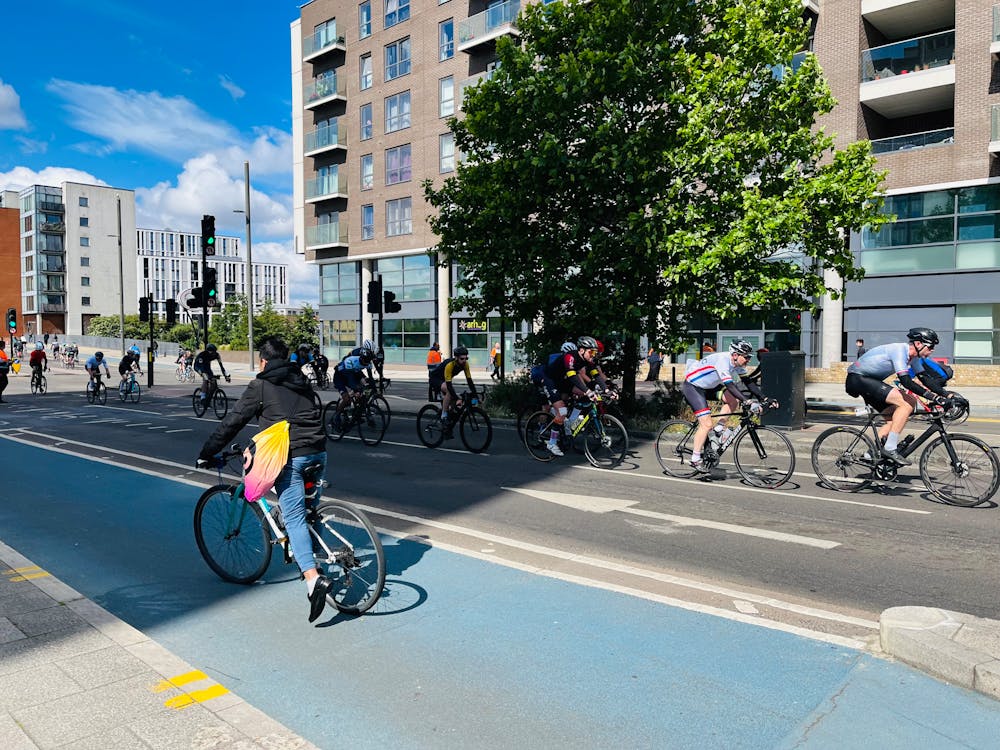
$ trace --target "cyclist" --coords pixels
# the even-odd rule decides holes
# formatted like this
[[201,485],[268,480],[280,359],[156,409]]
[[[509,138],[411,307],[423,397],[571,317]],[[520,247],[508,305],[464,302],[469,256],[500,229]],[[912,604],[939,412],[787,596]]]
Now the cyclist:
[[463,370],[473,397],[478,398],[476,388],[473,381],[469,364],[469,353],[467,348],[460,346],[453,349],[453,357],[444,360],[431,371],[429,376],[431,390],[442,394],[442,404],[440,417],[443,427],[443,434],[446,439],[453,439],[452,425],[449,416],[448,409],[453,401],[458,402],[459,397],[453,386],[453,377]]
[[143,374],[139,365],[140,357],[140,348],[134,344],[125,354],[120,361],[118,365],[118,370],[121,377],[120,389],[124,387],[126,383],[130,378],[132,371],[140,375]]
[[110,372],[102,351],[98,351],[85,361],[85,369],[88,373],[89,377],[87,391],[93,390],[96,386],[95,384],[100,382],[100,367],[103,366],[106,378],[110,378]]
[[698,423],[693,440],[691,466],[700,472],[705,472],[701,456],[705,444],[714,425],[708,401],[720,387],[724,403],[720,411],[721,415],[732,414],[739,404],[749,403],[751,412],[760,414],[765,402],[772,407],[778,405],[775,401],[767,399],[754,382],[743,381],[751,397],[745,396],[734,380],[734,375],[742,375],[753,353],[753,347],[748,341],[738,340],[731,343],[728,352],[711,353],[699,360],[695,360],[687,364],[681,390]]
[[368,348],[361,347],[353,350],[340,361],[334,368],[333,384],[341,395],[336,407],[335,420],[339,423],[340,416],[353,399],[359,396],[364,382],[364,373],[367,369],[369,379],[371,371],[372,352]]
[[[557,456],[564,455],[558,444],[559,432],[566,418],[565,394],[581,397],[585,396],[592,400],[597,399],[597,391],[605,391],[607,384],[596,364],[599,349],[596,339],[590,336],[581,336],[571,350],[565,343],[559,357],[550,360],[545,369],[545,374],[549,382],[554,383],[559,395],[559,400],[552,403],[556,414],[550,436],[546,446],[549,452]],[[571,416],[571,421],[580,415],[579,409],[575,407]]]
[[189,349],[179,350],[177,358],[175,361],[179,374],[185,376],[192,366],[193,362],[193,352]]
[[300,371],[304,365],[306,365],[312,361],[312,347],[306,343],[301,343],[297,348],[295,352],[289,357],[289,361],[299,367]]
[[329,359],[323,354],[318,344],[314,344],[312,350],[313,363],[317,376],[317,383],[323,388],[328,381]]
[[34,351],[32,351],[29,358],[29,362],[32,372],[32,381],[37,380],[40,384],[43,370],[48,371],[48,367],[47,358],[43,342],[39,341],[35,343]]
[[327,457],[321,417],[314,392],[297,367],[288,360],[288,347],[277,338],[269,337],[260,345],[260,370],[227,416],[203,445],[198,460],[198,466],[207,465],[255,417],[262,431],[286,419],[289,424],[289,441],[287,462],[275,481],[274,485],[293,555],[305,581],[310,605],[309,621],[313,622],[322,614],[332,582],[317,568],[307,523],[303,471],[308,466],[320,463],[325,467]]
[[210,402],[216,391],[218,375],[213,374],[211,365],[213,361],[217,362],[220,370],[227,382],[231,382],[231,378],[225,369],[215,344],[209,342],[204,350],[195,357],[193,365],[195,371],[202,376],[201,400]]
[[63,348],[64,361],[70,367],[74,366],[79,354],[78,346],[74,343],[66,343]]
[[[920,396],[931,402],[948,408],[952,405],[948,397],[937,393],[911,377],[910,364],[916,359],[928,356],[939,342],[938,334],[932,329],[925,327],[913,327],[907,333],[908,343],[891,343],[869,349],[859,359],[848,366],[845,391],[853,397],[862,397],[865,403],[880,412],[892,409],[886,424],[879,429],[879,437],[884,439],[883,455],[900,466],[910,465],[909,461],[899,454],[898,447],[900,436],[916,405],[916,397]],[[901,390],[887,384],[883,381],[894,373],[905,390]]]

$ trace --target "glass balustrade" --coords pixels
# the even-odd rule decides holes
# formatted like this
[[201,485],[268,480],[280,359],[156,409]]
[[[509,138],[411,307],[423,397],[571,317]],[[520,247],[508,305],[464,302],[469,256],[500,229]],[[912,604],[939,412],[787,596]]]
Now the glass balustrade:
[[517,17],[520,10],[520,0],[509,0],[499,3],[480,13],[474,15],[459,23],[458,34],[458,42],[459,46],[487,36],[507,25],[512,25]]
[[305,134],[305,152],[307,153],[336,146],[346,147],[346,128],[341,127],[336,123],[317,128],[317,129]]
[[306,227],[306,247],[312,247],[335,244],[346,244],[348,240],[347,230],[346,226],[341,226],[339,222],[330,223]]
[[344,36],[338,36],[334,28],[327,27],[322,29],[311,35],[303,38],[303,57],[307,58],[315,54],[338,45],[342,47],[346,44]]
[[343,195],[347,195],[346,175],[338,170],[335,170],[328,174],[312,179],[306,181],[305,188],[305,196],[306,200],[315,199],[338,194]]
[[346,91],[343,79],[340,79],[334,74],[310,82],[305,85],[303,91],[303,95],[307,108],[310,103],[334,96],[346,97]]
[[861,82],[879,80],[954,64],[955,46],[955,31],[951,30],[865,50],[862,52],[860,70]]
[[916,149],[932,146],[950,144],[954,142],[954,128],[941,129],[875,140],[872,141],[872,153],[879,154]]

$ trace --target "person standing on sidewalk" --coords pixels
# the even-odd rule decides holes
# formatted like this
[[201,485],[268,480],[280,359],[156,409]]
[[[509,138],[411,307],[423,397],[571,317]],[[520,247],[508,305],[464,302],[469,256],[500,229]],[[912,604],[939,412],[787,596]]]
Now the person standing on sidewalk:
[[657,381],[659,378],[659,374],[663,361],[662,355],[656,350],[651,348],[648,353],[647,358],[649,369],[645,381]]
[[[430,374],[442,361],[442,356],[440,350],[440,346],[438,342],[434,342],[428,352],[426,362],[428,370],[428,376],[430,379]],[[438,401],[440,396],[429,381],[428,401]]]
[[10,367],[10,359],[5,350],[6,342],[0,338],[0,403],[8,403],[3,400],[2,395],[8,384],[8,374]]
[[857,350],[856,359],[860,359],[867,351],[866,347],[865,347],[863,338],[859,338],[856,340],[856,344]]

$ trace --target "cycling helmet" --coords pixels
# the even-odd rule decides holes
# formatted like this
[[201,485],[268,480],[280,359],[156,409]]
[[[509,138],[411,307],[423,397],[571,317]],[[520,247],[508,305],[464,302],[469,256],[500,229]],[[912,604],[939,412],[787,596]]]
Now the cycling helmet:
[[919,341],[933,347],[937,345],[940,341],[937,333],[932,329],[925,327],[915,327],[908,330],[907,338],[912,342]]
[[141,352],[140,348],[136,345],[134,345],[130,347],[129,351],[137,355],[141,353]]
[[370,352],[375,353],[377,348],[374,342],[369,339],[365,339],[362,345],[362,348]]
[[44,344],[40,341],[35,343],[35,349],[38,350],[43,350],[44,348]]
[[211,352],[215,352],[217,351],[217,347],[214,343],[210,343],[206,345],[206,351]]
[[103,359],[104,355],[102,351],[96,351],[94,357],[95,355],[95,359],[99,360],[99,361]]
[[453,353],[455,357],[464,356],[468,356],[469,353],[467,348],[461,346],[454,349]]
[[749,357],[753,355],[754,351],[753,346],[748,342],[744,340],[736,340],[731,343],[729,349],[732,354],[737,354]]
[[597,347],[598,353],[599,355],[603,355],[604,351],[605,348],[603,344],[600,340],[596,340]]
[[598,347],[596,340],[592,337],[588,336],[583,336],[578,339],[577,344],[578,349],[597,349]]
[[568,341],[561,345],[561,352],[565,353],[569,353],[573,352],[577,350],[577,346],[573,341]]

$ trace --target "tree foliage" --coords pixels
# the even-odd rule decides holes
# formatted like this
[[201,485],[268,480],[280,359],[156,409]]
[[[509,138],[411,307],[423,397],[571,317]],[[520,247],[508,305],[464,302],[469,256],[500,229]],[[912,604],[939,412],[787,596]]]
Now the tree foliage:
[[307,303],[303,305],[302,312],[290,321],[290,338],[287,342],[291,347],[295,347],[302,343],[313,343],[318,341],[319,320],[317,311]]
[[800,4],[786,0],[704,0],[679,4],[656,0],[567,0],[525,7],[518,21],[519,41],[498,40],[499,70],[465,95],[463,119],[449,121],[464,159],[439,188],[425,181],[425,198],[438,211],[430,220],[443,261],[458,261],[465,273],[455,305],[480,316],[496,308],[512,319],[541,320],[539,337],[553,344],[565,332],[622,335],[634,363],[636,338],[645,333],[656,346],[677,352],[686,345],[690,321],[814,307],[821,295],[841,292],[824,284],[823,268],[833,269],[844,279],[860,279],[843,233],[881,224],[878,172],[867,141],[835,150],[832,137],[815,126],[817,117],[830,111],[835,102],[812,54],[793,72],[788,65],[807,40]]

